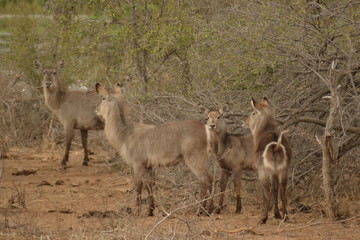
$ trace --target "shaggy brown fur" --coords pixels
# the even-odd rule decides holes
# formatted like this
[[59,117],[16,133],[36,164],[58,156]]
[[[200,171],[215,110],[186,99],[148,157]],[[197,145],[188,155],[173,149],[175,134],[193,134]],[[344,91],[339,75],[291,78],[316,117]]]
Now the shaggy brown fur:
[[283,135],[286,131],[281,131],[278,129],[274,115],[273,109],[266,98],[263,98],[262,103],[258,103],[253,98],[251,102],[254,110],[250,116],[243,122],[250,128],[254,138],[254,149],[256,170],[264,190],[263,199],[263,210],[260,222],[262,223],[266,223],[272,197],[274,198],[274,210],[275,218],[281,218],[278,206],[278,194],[280,191],[280,197],[282,201],[282,211],[284,215],[284,219],[288,219],[288,215],[286,207],[287,205],[286,188],[288,176],[288,169],[290,165],[292,154],[290,144],[288,138]]
[[[98,108],[98,112],[105,120],[105,127],[104,132],[110,144],[119,151],[120,154],[127,164],[133,168],[137,194],[137,206],[141,206],[141,197],[142,187],[144,184],[149,194],[149,204],[148,215],[152,217],[155,206],[152,192],[152,188],[154,184],[154,177],[151,169],[154,167],[160,167],[174,165],[182,161],[186,162],[185,163],[198,179],[203,191],[203,198],[209,197],[212,189],[212,178],[208,170],[208,161],[210,157],[214,152],[213,146],[217,136],[207,126],[196,120],[188,120],[159,125],[147,125],[134,123],[127,115],[120,87],[117,85],[114,93],[111,93],[99,84],[96,87],[97,92],[103,95],[103,99]],[[212,213],[213,207],[212,199],[210,199],[207,206],[208,213]],[[205,208],[206,202],[204,201],[203,207]]]
[[236,194],[237,200],[236,210],[235,213],[241,213],[242,206],[241,199],[241,186],[242,170],[254,170],[253,161],[253,138],[252,134],[241,135],[239,134],[231,134],[227,132],[227,126],[223,115],[228,109],[227,105],[218,110],[214,109],[210,110],[204,107],[204,111],[208,119],[206,124],[218,134],[220,138],[222,152],[219,159],[219,163],[222,169],[220,184],[220,192],[219,207],[215,210],[219,214],[223,207],[224,195],[229,178],[233,173],[234,190]]
[[83,165],[87,167],[89,160],[87,146],[87,142],[88,130],[100,130],[104,128],[103,122],[95,113],[96,104],[98,97],[94,91],[85,92],[81,91],[73,91],[65,90],[57,76],[64,65],[64,61],[60,61],[56,69],[50,68],[43,68],[40,62],[35,60],[34,64],[36,69],[41,71],[43,75],[43,87],[45,102],[49,108],[59,119],[63,126],[65,131],[66,149],[61,165],[65,167],[68,161],[71,144],[74,134],[74,129],[79,129],[81,133],[82,144],[84,149],[84,158]]

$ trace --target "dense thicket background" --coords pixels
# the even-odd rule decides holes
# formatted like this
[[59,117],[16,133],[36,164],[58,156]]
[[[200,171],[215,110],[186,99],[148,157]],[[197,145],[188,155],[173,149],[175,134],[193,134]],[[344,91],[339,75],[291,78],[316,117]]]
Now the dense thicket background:
[[328,80],[331,61],[337,61],[335,75],[338,109],[332,131],[335,161],[332,165],[332,176],[337,200],[359,200],[360,188],[360,97],[360,2],[353,0],[261,0],[257,1],[239,0],[211,1],[180,0],[0,0],[0,7],[0,132],[2,152],[9,146],[20,145],[44,145],[44,138],[51,142],[62,142],[62,128],[44,105],[41,87],[41,76],[37,75],[32,62],[38,58],[44,65],[55,66],[60,59],[65,59],[65,67],[60,78],[71,88],[92,89],[96,81],[109,85],[119,81],[126,83],[126,94],[132,107],[132,112],[134,120],[157,124],[191,118],[203,119],[197,108],[198,102],[207,107],[219,107],[226,103],[232,105],[227,117],[230,132],[246,132],[241,126],[241,119],[251,111],[249,99],[268,96],[275,109],[280,126],[289,130],[294,154],[289,187],[292,203],[301,202],[311,198],[323,198],[322,181],[322,148],[316,138],[322,139],[329,114],[330,106]]

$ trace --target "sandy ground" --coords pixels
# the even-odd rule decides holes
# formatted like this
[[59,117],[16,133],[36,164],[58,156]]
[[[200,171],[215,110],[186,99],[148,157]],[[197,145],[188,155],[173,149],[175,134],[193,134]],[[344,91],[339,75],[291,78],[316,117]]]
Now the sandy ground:
[[[130,170],[126,167],[117,171],[107,163],[109,156],[107,152],[91,155],[91,163],[87,168],[81,165],[83,156],[81,149],[73,150],[70,155],[69,168],[65,169],[60,168],[59,164],[62,154],[61,150],[54,152],[40,152],[35,149],[21,148],[11,148],[8,158],[3,159],[3,172],[0,182],[0,239],[276,239],[280,240],[291,239],[301,240],[306,239],[360,239],[360,213],[355,210],[350,213],[350,217],[342,221],[332,222],[325,218],[322,209],[314,207],[307,213],[301,212],[290,215],[290,222],[283,222],[273,218],[271,213],[268,223],[264,225],[258,225],[261,203],[261,199],[254,199],[248,195],[244,194],[244,210],[242,214],[233,214],[234,203],[229,196],[228,206],[221,215],[215,214],[209,217],[199,217],[195,215],[196,209],[192,204],[195,200],[193,192],[198,187],[193,183],[186,185],[187,177],[181,176],[182,168],[178,167],[177,180],[166,178],[172,178],[168,172],[160,170],[157,174],[162,176],[163,183],[157,185],[155,192],[155,199],[157,206],[154,217],[146,217],[146,200],[139,214],[134,214],[135,195]],[[354,202],[354,209],[360,209],[360,203]],[[294,207],[289,206],[289,211]]]

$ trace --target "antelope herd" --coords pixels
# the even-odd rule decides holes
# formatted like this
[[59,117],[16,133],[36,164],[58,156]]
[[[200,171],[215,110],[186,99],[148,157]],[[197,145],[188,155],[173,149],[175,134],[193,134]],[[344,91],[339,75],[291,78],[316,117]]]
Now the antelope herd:
[[[153,188],[155,180],[152,168],[157,167],[171,166],[183,162],[197,178],[200,184],[202,205],[199,212],[209,215],[213,212],[220,213],[224,206],[224,194],[229,179],[233,174],[234,189],[237,201],[235,213],[241,213],[242,209],[241,194],[241,182],[243,169],[255,172],[263,189],[263,206],[260,223],[266,223],[273,202],[275,218],[288,219],[286,190],[288,174],[292,154],[289,140],[285,135],[287,131],[281,131],[276,122],[274,111],[267,98],[263,98],[261,103],[251,99],[251,105],[254,111],[242,121],[243,127],[250,129],[250,133],[245,135],[233,134],[228,132],[224,114],[228,109],[227,104],[219,109],[210,109],[200,106],[207,118],[206,125],[198,120],[186,120],[158,125],[153,125],[136,123],[131,120],[128,103],[121,90],[120,84],[115,85],[114,90],[110,90],[97,83],[94,91],[85,92],[65,90],[57,76],[64,65],[64,61],[59,62],[57,69],[43,68],[39,61],[34,61],[35,68],[43,73],[43,86],[46,106],[58,117],[64,128],[66,141],[66,150],[61,164],[64,168],[68,160],[71,143],[74,135],[74,129],[80,129],[84,154],[84,160],[83,165],[87,166],[89,161],[87,147],[87,131],[103,129],[108,142],[118,151],[122,159],[132,168],[135,182],[136,196],[136,204],[140,208],[142,187],[148,191],[148,215],[153,216],[155,207]],[[218,207],[214,208],[213,203],[213,179],[209,171],[209,162],[214,156],[221,168],[219,203]],[[278,194],[282,202],[282,218],[278,206]],[[99,98],[96,94],[101,95],[102,99],[98,105]]]

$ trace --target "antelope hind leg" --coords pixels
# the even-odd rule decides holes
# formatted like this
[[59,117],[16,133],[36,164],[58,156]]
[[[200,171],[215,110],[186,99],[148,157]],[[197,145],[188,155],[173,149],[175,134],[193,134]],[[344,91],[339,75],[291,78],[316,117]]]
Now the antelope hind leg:
[[84,150],[84,155],[83,166],[88,166],[89,159],[88,156],[87,142],[88,136],[88,130],[80,130],[81,134],[82,145]]

